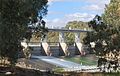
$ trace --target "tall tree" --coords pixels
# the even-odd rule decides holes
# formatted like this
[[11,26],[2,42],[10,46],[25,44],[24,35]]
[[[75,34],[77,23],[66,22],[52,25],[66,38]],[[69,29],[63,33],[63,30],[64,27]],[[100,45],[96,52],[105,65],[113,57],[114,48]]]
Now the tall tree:
[[0,0],[0,54],[1,58],[3,58],[7,57],[11,64],[14,64],[16,61],[18,57],[18,53],[21,49],[21,43],[20,45],[21,39],[22,41],[24,37],[25,39],[26,33],[27,32],[29,28],[28,27],[28,23],[35,23],[37,22],[37,18],[41,19],[41,17],[47,14],[47,2],[49,1],[45,0]]
[[96,16],[93,20],[89,22],[89,26],[93,28],[93,32],[89,33],[88,34],[85,38],[84,41],[84,43],[89,45],[90,47],[94,52],[98,57],[99,55],[98,66],[100,63],[100,61],[102,66],[104,63],[104,66],[107,64],[111,65],[110,66],[114,64],[116,66],[114,67],[115,69],[117,65],[118,67],[118,62],[120,50],[120,32],[119,34],[120,29],[113,27],[115,26],[107,25],[107,24],[103,22],[102,18],[100,16],[96,15]]
[[109,4],[110,5],[106,5],[105,11],[102,17],[103,17],[104,24],[105,23],[109,25],[111,25],[115,27],[120,27],[119,23],[120,25],[120,0],[111,0]]
[[[112,65],[112,62],[115,66],[114,67],[115,69],[117,65],[118,67],[118,62],[120,55],[119,57],[120,51],[120,24],[119,26],[120,22],[120,0],[111,0],[109,4],[110,5],[106,5],[105,11],[102,16],[103,17],[101,17],[97,15],[93,20],[89,22],[89,26],[91,26],[92,27],[94,31],[92,33],[88,33],[87,37],[84,39],[84,43],[89,44],[87,45],[91,46],[90,43],[93,42],[94,42],[94,46],[95,44],[94,48],[92,47],[90,47],[94,50],[95,54],[101,57],[103,57],[99,59],[98,63],[100,62],[104,62],[101,64],[105,64],[106,62],[107,61],[109,65]],[[105,59],[102,59],[103,58]]]

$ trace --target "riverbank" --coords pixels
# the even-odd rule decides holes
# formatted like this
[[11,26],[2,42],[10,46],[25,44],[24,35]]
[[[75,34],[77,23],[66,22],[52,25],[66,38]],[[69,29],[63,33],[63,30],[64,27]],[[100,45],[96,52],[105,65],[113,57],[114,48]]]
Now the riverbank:
[[120,72],[115,73],[111,73],[99,72],[62,72],[64,73],[59,73],[62,74],[64,76],[120,76]]
[[120,72],[115,73],[111,73],[99,72],[66,72],[56,73],[48,71],[46,72],[42,72],[38,70],[30,69],[23,68],[17,67],[13,68],[7,67],[0,67],[0,76],[29,76],[27,75],[32,76],[120,76]]
[[48,72],[42,72],[38,70],[30,69],[23,68],[17,67],[12,68],[10,67],[0,67],[0,76],[63,76],[60,74],[54,74],[54,72],[46,71]]

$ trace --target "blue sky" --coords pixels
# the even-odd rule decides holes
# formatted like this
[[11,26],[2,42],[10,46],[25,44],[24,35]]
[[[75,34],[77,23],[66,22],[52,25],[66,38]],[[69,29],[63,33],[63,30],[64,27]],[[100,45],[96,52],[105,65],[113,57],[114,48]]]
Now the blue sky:
[[49,1],[48,4],[49,5],[48,9],[48,13],[45,18],[44,18],[47,23],[47,26],[50,27],[63,27],[70,21],[85,21],[85,22],[89,21],[97,14],[101,15],[104,12],[105,4],[108,4],[109,2],[109,0],[47,0]]

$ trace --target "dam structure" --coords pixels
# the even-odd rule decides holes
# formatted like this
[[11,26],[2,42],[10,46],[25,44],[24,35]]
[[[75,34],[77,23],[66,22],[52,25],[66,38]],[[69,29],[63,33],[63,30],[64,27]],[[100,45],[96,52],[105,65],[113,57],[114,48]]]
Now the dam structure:
[[[17,66],[23,67],[24,63],[22,62],[25,62],[28,66],[30,68],[34,69],[48,71],[46,70],[50,71],[51,69],[51,71],[55,69],[56,68],[61,68],[65,70],[63,71],[83,71],[84,68],[84,71],[90,70],[91,71],[96,71],[97,68],[98,70],[97,66],[88,66],[84,65],[69,61],[59,58],[61,56],[68,56],[83,55],[84,53],[83,46],[81,42],[80,41],[80,33],[83,32],[90,32],[92,31],[80,30],[72,29],[74,30],[64,29],[47,29],[51,32],[59,32],[59,41],[55,43],[57,45],[51,45],[51,43],[47,42],[47,37],[43,40],[45,41],[39,42],[33,42],[27,43],[29,44],[25,47],[29,47],[32,48],[31,54],[32,54],[30,58],[30,59],[25,60],[24,58],[19,59],[18,62],[19,64]],[[67,32],[71,32],[75,34],[75,38],[74,45],[68,46],[66,42],[65,43],[65,39],[64,34]],[[23,42],[22,45],[26,45],[27,44]]]
[[[40,56],[38,55],[43,56],[53,56],[57,57],[62,56],[69,56],[80,55],[84,55],[85,53],[83,49],[83,46],[81,42],[80,41],[80,34],[84,32],[91,32],[91,30],[74,29],[50,29],[49,27],[48,31],[51,32],[59,32],[59,41],[55,43],[57,45],[51,45],[51,43],[49,42],[47,42],[47,35],[42,42],[32,42],[28,43],[28,46],[32,48],[33,49],[32,54],[35,55]],[[65,33],[71,33],[69,32],[74,33],[75,36],[74,43],[73,45],[68,46],[66,42],[65,41]]]

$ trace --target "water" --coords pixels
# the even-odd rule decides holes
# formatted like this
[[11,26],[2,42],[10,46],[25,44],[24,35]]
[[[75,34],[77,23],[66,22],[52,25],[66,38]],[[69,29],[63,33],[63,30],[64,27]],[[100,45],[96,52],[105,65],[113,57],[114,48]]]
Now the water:
[[74,62],[79,64],[86,65],[91,65],[89,66],[93,65],[97,65],[98,58],[94,55],[85,55],[87,56],[83,56],[79,57],[81,56],[69,57],[61,58],[63,59]]

